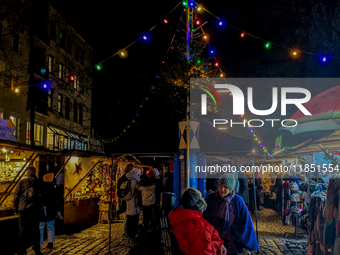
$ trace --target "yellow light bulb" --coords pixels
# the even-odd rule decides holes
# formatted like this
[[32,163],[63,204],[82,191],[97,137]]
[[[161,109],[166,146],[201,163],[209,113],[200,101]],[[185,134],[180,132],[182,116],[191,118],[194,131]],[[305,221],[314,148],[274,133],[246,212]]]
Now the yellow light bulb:
[[19,91],[19,89],[17,87],[15,90],[15,93],[18,93]]

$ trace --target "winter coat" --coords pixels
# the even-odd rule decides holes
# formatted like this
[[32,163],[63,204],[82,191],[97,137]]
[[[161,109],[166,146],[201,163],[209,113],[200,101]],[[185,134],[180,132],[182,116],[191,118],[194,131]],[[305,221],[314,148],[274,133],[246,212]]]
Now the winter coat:
[[45,208],[46,212],[47,213],[44,212],[40,213],[39,221],[42,222],[48,222],[54,220],[56,215],[59,210],[60,212],[60,204],[58,200],[57,199],[57,188],[55,184],[51,182],[43,182],[43,187],[46,195],[43,199],[43,204]]
[[127,201],[127,206],[126,215],[132,216],[140,213],[140,208],[138,205],[138,198],[136,194],[136,184],[140,181],[140,177],[138,175],[135,171],[131,171],[127,173],[126,176],[130,182],[132,194],[133,194],[133,198],[131,200]]
[[198,212],[193,210],[185,209],[183,207],[179,206],[170,212],[168,217],[172,232],[173,232],[176,237],[180,249],[184,254],[189,255],[215,255],[217,251],[220,251],[220,248],[223,242],[215,228],[205,220],[202,216],[202,212]]
[[238,195],[240,195],[244,201],[246,203],[244,204],[249,204],[249,193],[248,184],[248,180],[245,174],[243,173],[239,173],[239,180],[238,178],[239,184],[239,190]]
[[[25,199],[21,196],[25,193],[26,189],[25,184],[25,180],[27,179],[29,183],[30,188],[31,187],[43,196],[44,196],[43,189],[43,184],[42,180],[38,179],[35,174],[30,174],[25,178],[21,180],[20,180],[16,187],[14,195],[14,208],[15,212],[29,210],[25,207],[27,206]],[[40,208],[36,206],[34,208],[30,207],[29,211],[36,211],[38,212]]]
[[156,192],[155,194],[156,187],[155,185],[149,186],[141,186],[137,184],[136,187],[138,190],[142,191],[142,204],[143,206],[147,206],[154,205],[156,202]]
[[[227,224],[224,224],[224,220],[217,217],[219,206],[221,202],[219,192],[208,195],[206,199],[207,204],[207,208],[204,213],[203,216],[208,222],[214,226],[224,241],[224,245],[228,251],[229,254],[234,252],[230,249],[236,245],[237,252],[242,253],[244,248],[251,250],[259,250],[259,248],[256,237],[251,217],[243,200],[239,195],[235,195],[233,199],[231,200],[229,208],[230,218],[233,221],[231,225]],[[230,236],[222,237],[223,232],[230,230]],[[223,229],[222,225],[227,225],[228,229]],[[235,243],[228,243],[234,238]]]

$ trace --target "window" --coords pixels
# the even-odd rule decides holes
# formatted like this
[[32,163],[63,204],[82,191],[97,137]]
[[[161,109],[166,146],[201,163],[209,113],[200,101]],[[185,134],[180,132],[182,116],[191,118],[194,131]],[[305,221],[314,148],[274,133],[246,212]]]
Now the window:
[[[43,123],[39,122],[35,122],[34,127],[34,141],[36,146],[43,146]],[[31,123],[29,122],[27,122],[26,131],[26,144],[31,144]]]
[[74,104],[74,116],[73,121],[77,123],[78,121],[78,109],[79,111],[78,106],[78,104],[75,99]]
[[71,86],[72,84],[73,82],[73,86],[75,90],[79,91],[79,77],[75,75],[74,74],[74,79],[75,80],[71,81]]
[[60,94],[58,96],[58,108],[57,109],[59,114],[62,115],[62,110],[63,96],[64,95]]
[[67,38],[67,53],[71,55],[72,57],[72,41],[69,35]]
[[82,125],[83,125],[83,105],[79,104],[79,124]]
[[65,49],[65,45],[66,39],[65,31],[62,29],[60,32],[60,47],[64,49]]
[[21,48],[20,39],[20,35],[18,33],[14,33],[13,36],[13,51],[17,52],[15,53],[20,53]]
[[13,135],[17,138],[18,138],[17,133],[18,135],[19,121],[19,115],[17,114],[11,113],[10,118],[11,119],[13,124],[15,125],[15,129]]
[[85,50],[81,49],[80,63],[83,67],[85,64],[84,62],[85,58]]
[[63,75],[64,69],[63,64],[59,64],[58,69],[58,77],[59,79],[63,79]]
[[70,118],[70,98],[68,97],[66,97],[65,102],[65,119],[69,120]]
[[56,25],[54,21],[52,21],[50,25],[50,36],[51,40],[56,41]]
[[51,110],[53,110],[53,92],[50,90],[48,90],[48,108]]
[[79,47],[77,46],[75,46],[75,59],[78,63],[79,61]]
[[49,73],[53,73],[53,57],[52,56],[48,56],[48,69]]

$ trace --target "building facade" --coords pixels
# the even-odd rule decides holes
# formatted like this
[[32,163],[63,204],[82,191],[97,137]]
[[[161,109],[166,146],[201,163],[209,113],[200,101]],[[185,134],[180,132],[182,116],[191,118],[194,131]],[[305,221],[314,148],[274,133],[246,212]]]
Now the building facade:
[[[3,4],[0,8],[0,29],[2,33],[0,37],[0,117],[12,121],[16,128],[13,134],[18,142],[26,144],[32,144],[32,136],[34,132],[34,145],[43,146],[53,151],[68,150],[87,150],[87,142],[92,133],[91,124],[91,98],[92,76],[91,64],[92,60],[92,49],[86,42],[63,18],[47,1],[14,1],[0,0]],[[30,125],[34,120],[34,128]]]

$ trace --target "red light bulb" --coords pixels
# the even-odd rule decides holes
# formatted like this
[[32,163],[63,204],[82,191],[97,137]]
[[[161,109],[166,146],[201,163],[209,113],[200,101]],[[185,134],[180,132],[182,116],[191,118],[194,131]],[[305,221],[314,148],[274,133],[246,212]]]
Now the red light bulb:
[[247,35],[245,34],[247,33],[243,32],[239,35],[243,38]]

